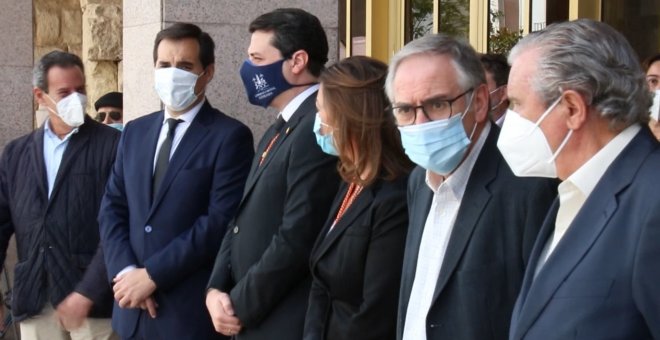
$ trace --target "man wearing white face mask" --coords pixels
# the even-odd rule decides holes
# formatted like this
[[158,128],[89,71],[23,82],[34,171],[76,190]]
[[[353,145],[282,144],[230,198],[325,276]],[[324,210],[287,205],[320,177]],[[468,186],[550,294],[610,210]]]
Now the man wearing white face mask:
[[474,50],[467,43],[439,33],[410,42],[392,58],[386,82],[386,90],[392,102],[392,111],[399,127],[405,152],[418,166],[410,177],[408,188],[410,219],[405,251],[399,305],[397,338],[407,340],[440,339],[505,339],[508,333],[509,316],[522,281],[523,272],[540,223],[554,195],[550,181],[542,179],[517,179],[505,163],[496,147],[499,128],[488,120],[489,102],[484,71]]
[[517,176],[541,176],[560,179],[559,196],[549,211],[532,251],[521,290],[512,317],[510,339],[641,339],[660,338],[660,319],[657,314],[660,303],[660,191],[657,184],[657,173],[660,168],[660,146],[647,127],[651,97],[635,53],[622,34],[604,23],[584,19],[552,25],[527,36],[514,47],[509,58],[512,65],[509,81],[509,98],[512,102],[497,145]]
[[85,114],[84,109],[86,101],[84,68],[80,58],[70,53],[55,51],[47,54],[39,60],[33,71],[34,96],[37,102],[48,110],[48,117],[41,128],[10,143],[5,149],[0,162],[0,263],[4,261],[9,238],[15,232],[18,251],[18,262],[15,268],[15,284],[12,297],[12,314],[20,324],[21,339],[117,339],[110,326],[112,303],[111,285],[104,279],[105,271],[96,218],[107,179],[110,173],[120,135],[118,131],[95,121]]
[[205,91],[214,74],[215,44],[209,35],[193,24],[177,23],[157,33],[154,45],[155,89],[166,109],[136,119],[125,125],[115,164],[99,214],[102,243],[106,254],[107,276],[112,279],[116,303],[113,315],[113,327],[124,339],[222,339],[214,330],[204,304],[204,291],[228,222],[238,206],[254,152],[251,132],[245,125],[212,107],[205,97]]

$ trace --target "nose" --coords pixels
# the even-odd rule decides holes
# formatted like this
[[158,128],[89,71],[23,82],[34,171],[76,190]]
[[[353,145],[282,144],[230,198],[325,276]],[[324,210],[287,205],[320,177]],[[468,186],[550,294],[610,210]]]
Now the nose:
[[415,119],[413,123],[413,124],[417,125],[418,124],[422,124],[430,121],[427,117],[426,113],[423,111],[423,107],[419,106],[414,108],[415,112]]
[[109,114],[106,113],[105,117],[102,123],[105,124],[111,124],[112,122]]

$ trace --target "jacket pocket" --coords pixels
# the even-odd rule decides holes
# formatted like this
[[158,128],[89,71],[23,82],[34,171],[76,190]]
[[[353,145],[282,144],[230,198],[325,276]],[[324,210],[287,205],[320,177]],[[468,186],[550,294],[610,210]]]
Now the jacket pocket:
[[14,272],[14,286],[12,292],[12,313],[15,318],[20,321],[31,316],[39,314],[43,306],[46,299],[44,285],[43,257],[38,256],[36,261],[29,261],[34,263],[30,263],[26,261],[16,264]]

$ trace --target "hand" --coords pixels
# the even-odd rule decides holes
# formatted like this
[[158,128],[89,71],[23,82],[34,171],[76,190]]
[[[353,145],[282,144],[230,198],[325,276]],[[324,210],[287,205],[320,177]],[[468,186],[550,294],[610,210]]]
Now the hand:
[[207,293],[206,302],[207,308],[209,311],[214,327],[217,332],[227,336],[231,336],[237,334],[241,331],[242,327],[240,320],[234,316],[234,310],[229,295],[216,289],[211,288]]
[[153,297],[150,296],[140,304],[140,308],[144,310],[147,310],[150,316],[155,319],[157,315],[156,310],[158,306],[158,305],[153,298]]
[[136,308],[141,307],[142,303],[153,294],[156,288],[156,284],[150,278],[145,268],[138,268],[125,273],[119,277],[115,277],[113,281],[114,283],[113,290],[115,299],[121,308]]
[[70,294],[57,306],[55,314],[59,324],[67,331],[72,331],[82,326],[92,307],[93,301],[81,294],[76,292]]

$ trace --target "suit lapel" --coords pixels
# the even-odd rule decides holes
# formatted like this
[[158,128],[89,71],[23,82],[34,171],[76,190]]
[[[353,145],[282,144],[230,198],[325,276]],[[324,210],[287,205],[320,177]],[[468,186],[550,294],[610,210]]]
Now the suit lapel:
[[[365,210],[370,206],[374,199],[373,186],[364,189],[357,197],[351,206],[346,211],[344,215],[337,223],[332,230],[328,232],[329,228],[324,228],[325,233],[321,242],[319,251],[316,252],[314,262],[318,261],[328,250]],[[340,205],[343,200],[346,193],[344,190],[343,195],[337,197],[333,206],[332,214],[328,218],[328,224],[331,225],[334,220]]]
[[[258,154],[255,158],[252,165],[252,169],[248,178],[244,193],[243,200],[247,197],[265,169],[276,156],[281,146],[284,142],[292,133],[302,119],[307,115],[315,112],[316,92],[306,98],[288,121],[283,126],[279,137],[269,151],[267,156],[264,160],[263,164],[259,165],[260,156],[269,143],[272,137],[262,139],[261,147]],[[312,133],[311,129],[308,133]]]
[[497,170],[501,159],[495,158],[499,151],[495,149],[498,133],[492,127],[476,161],[469,177],[456,219],[453,227],[436,286],[433,299],[435,301],[443,290],[449,280],[452,276],[467,246],[475,228],[483,212],[486,205],[490,199],[491,195],[487,187],[497,176]]
[[164,178],[154,200],[152,205],[151,214],[153,213],[165,194],[176,175],[187,161],[200,142],[205,138],[209,131],[207,127],[209,115],[214,114],[208,102],[205,102],[200,111],[189,126],[171,158]]
[[[409,201],[409,205],[414,210],[409,216],[409,231],[407,237],[401,287],[401,300],[407,304],[409,300],[416,271],[419,248],[427,217],[429,213],[433,198],[433,193],[425,183],[424,179],[424,175],[420,175],[420,180],[413,184],[417,186],[413,203]],[[405,317],[406,310],[403,310],[400,316]],[[400,306],[405,309],[408,306]]]
[[[633,180],[638,169],[647,156],[655,147],[651,141],[648,130],[643,128],[616,159],[605,173],[585,202],[568,229],[566,233],[530,285],[526,298],[520,310],[520,318],[514,334],[520,337],[524,335],[541,313],[563,281],[567,278],[590,249],[597,239],[618,207],[617,195],[627,187]],[[539,253],[545,247],[545,242],[537,242],[533,253]],[[530,265],[525,276],[533,275],[535,268]]]
[[[55,198],[59,191],[65,178],[67,177],[73,162],[79,155],[82,149],[88,144],[89,138],[89,131],[83,124],[77,132],[73,134],[70,138],[63,155],[62,160],[55,179],[49,202],[49,205],[53,198]],[[86,122],[89,118],[85,117]],[[87,122],[84,124],[92,124]]]
[[30,156],[33,167],[36,171],[35,174],[38,178],[38,189],[40,193],[44,199],[44,202],[48,201],[48,183],[45,165],[44,154],[44,133],[45,133],[43,125],[37,130],[33,136],[33,141]]
[[152,196],[153,178],[155,154],[159,136],[164,122],[164,111],[161,111],[156,115],[147,132],[144,139],[147,144],[145,147],[141,147],[136,150],[137,155],[136,160],[140,160],[137,177],[144,179],[140,182],[141,188],[135,191],[140,194],[140,201],[147,202],[145,206],[149,207],[153,205],[152,202],[153,198]]

